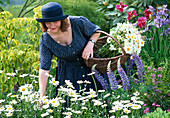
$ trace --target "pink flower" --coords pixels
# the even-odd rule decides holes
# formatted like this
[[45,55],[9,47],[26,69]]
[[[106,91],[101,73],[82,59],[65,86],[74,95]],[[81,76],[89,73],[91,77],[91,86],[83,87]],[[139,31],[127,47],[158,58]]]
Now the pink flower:
[[146,109],[145,111],[144,109],[144,113],[147,113]]
[[160,73],[158,76],[159,80],[162,76]]
[[140,28],[141,29],[145,28],[145,26],[147,19],[146,17],[141,17],[137,20],[138,22],[137,24]]
[[156,107],[160,107],[161,106],[157,104]]
[[152,14],[152,12],[146,8],[145,12],[144,10],[145,16],[148,20],[150,14]]
[[149,112],[149,108],[145,108],[147,109],[145,110]]
[[147,104],[142,105],[145,107],[146,105]]
[[169,112],[170,110],[168,108],[167,112]]
[[116,8],[117,10],[118,8],[119,12],[123,12],[123,7],[124,9],[127,5],[122,4],[122,3],[121,1],[119,6],[117,3]]
[[155,106],[155,103],[153,103],[152,106]]
[[129,21],[132,17],[137,16],[136,11],[134,9],[133,11],[127,12],[128,16],[127,18]]
[[162,68],[160,67],[158,67],[158,71],[162,71]]
[[149,112],[149,108],[147,108],[144,110],[144,114],[145,113]]

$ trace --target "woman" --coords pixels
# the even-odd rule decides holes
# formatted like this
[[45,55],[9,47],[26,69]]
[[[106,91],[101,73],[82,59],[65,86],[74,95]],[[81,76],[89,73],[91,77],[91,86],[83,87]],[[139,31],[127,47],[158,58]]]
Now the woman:
[[[58,58],[58,62],[57,77],[59,81],[59,85],[63,85],[65,84],[65,80],[70,80],[73,84],[76,90],[79,90],[79,86],[77,83],[78,80],[87,80],[91,82],[91,85],[87,85],[87,89],[91,88],[95,88],[92,80],[91,76],[87,76],[88,73],[90,73],[90,69],[86,66],[83,59],[89,60],[88,59],[89,57],[93,57],[93,48],[94,44],[97,40],[100,35],[100,33],[96,33],[97,30],[101,29],[96,25],[87,20],[87,18],[80,16],[81,17],[75,16],[63,15],[63,12],[61,7],[60,4],[53,2],[49,2],[43,6],[41,11],[42,15],[42,18],[37,18],[36,20],[41,23],[43,34],[41,35],[40,42],[40,59],[39,82],[39,88],[40,96],[44,96],[46,93],[46,87],[48,76],[47,78],[46,73],[49,73],[50,68],[51,64],[51,60],[53,55],[57,57]],[[97,85],[100,89],[100,85],[97,81]]]

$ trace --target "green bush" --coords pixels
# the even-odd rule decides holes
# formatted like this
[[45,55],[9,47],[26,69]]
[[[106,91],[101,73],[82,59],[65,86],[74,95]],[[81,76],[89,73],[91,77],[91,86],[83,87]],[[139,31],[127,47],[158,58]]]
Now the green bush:
[[91,22],[99,26],[100,26],[103,31],[109,31],[109,27],[106,23],[106,18],[104,14],[105,13],[103,13],[99,11],[97,11],[98,4],[92,1],[86,0],[65,0],[63,3],[63,0],[47,0],[44,4],[48,2],[57,2],[62,6],[64,14],[68,14],[74,16],[84,16],[88,18]]
[[154,112],[148,113],[147,113],[141,118],[169,118],[170,116],[170,112],[166,113],[166,111],[164,111],[160,108],[157,108]]

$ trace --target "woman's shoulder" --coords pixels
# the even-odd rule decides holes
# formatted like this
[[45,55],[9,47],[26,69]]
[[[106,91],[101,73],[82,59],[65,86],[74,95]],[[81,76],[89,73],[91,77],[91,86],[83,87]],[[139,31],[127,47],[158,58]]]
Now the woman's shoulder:
[[69,18],[72,22],[81,23],[84,19],[88,19],[86,17],[82,16],[69,16]]
[[43,32],[41,35],[40,41],[43,41],[47,39],[48,38],[47,33],[48,32]]

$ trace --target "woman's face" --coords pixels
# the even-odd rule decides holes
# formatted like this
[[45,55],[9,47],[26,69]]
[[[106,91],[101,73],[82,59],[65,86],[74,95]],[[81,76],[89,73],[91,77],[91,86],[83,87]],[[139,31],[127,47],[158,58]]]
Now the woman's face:
[[53,22],[45,22],[46,27],[51,30],[49,31],[55,33],[56,33],[60,30],[61,22],[62,21],[57,21]]

